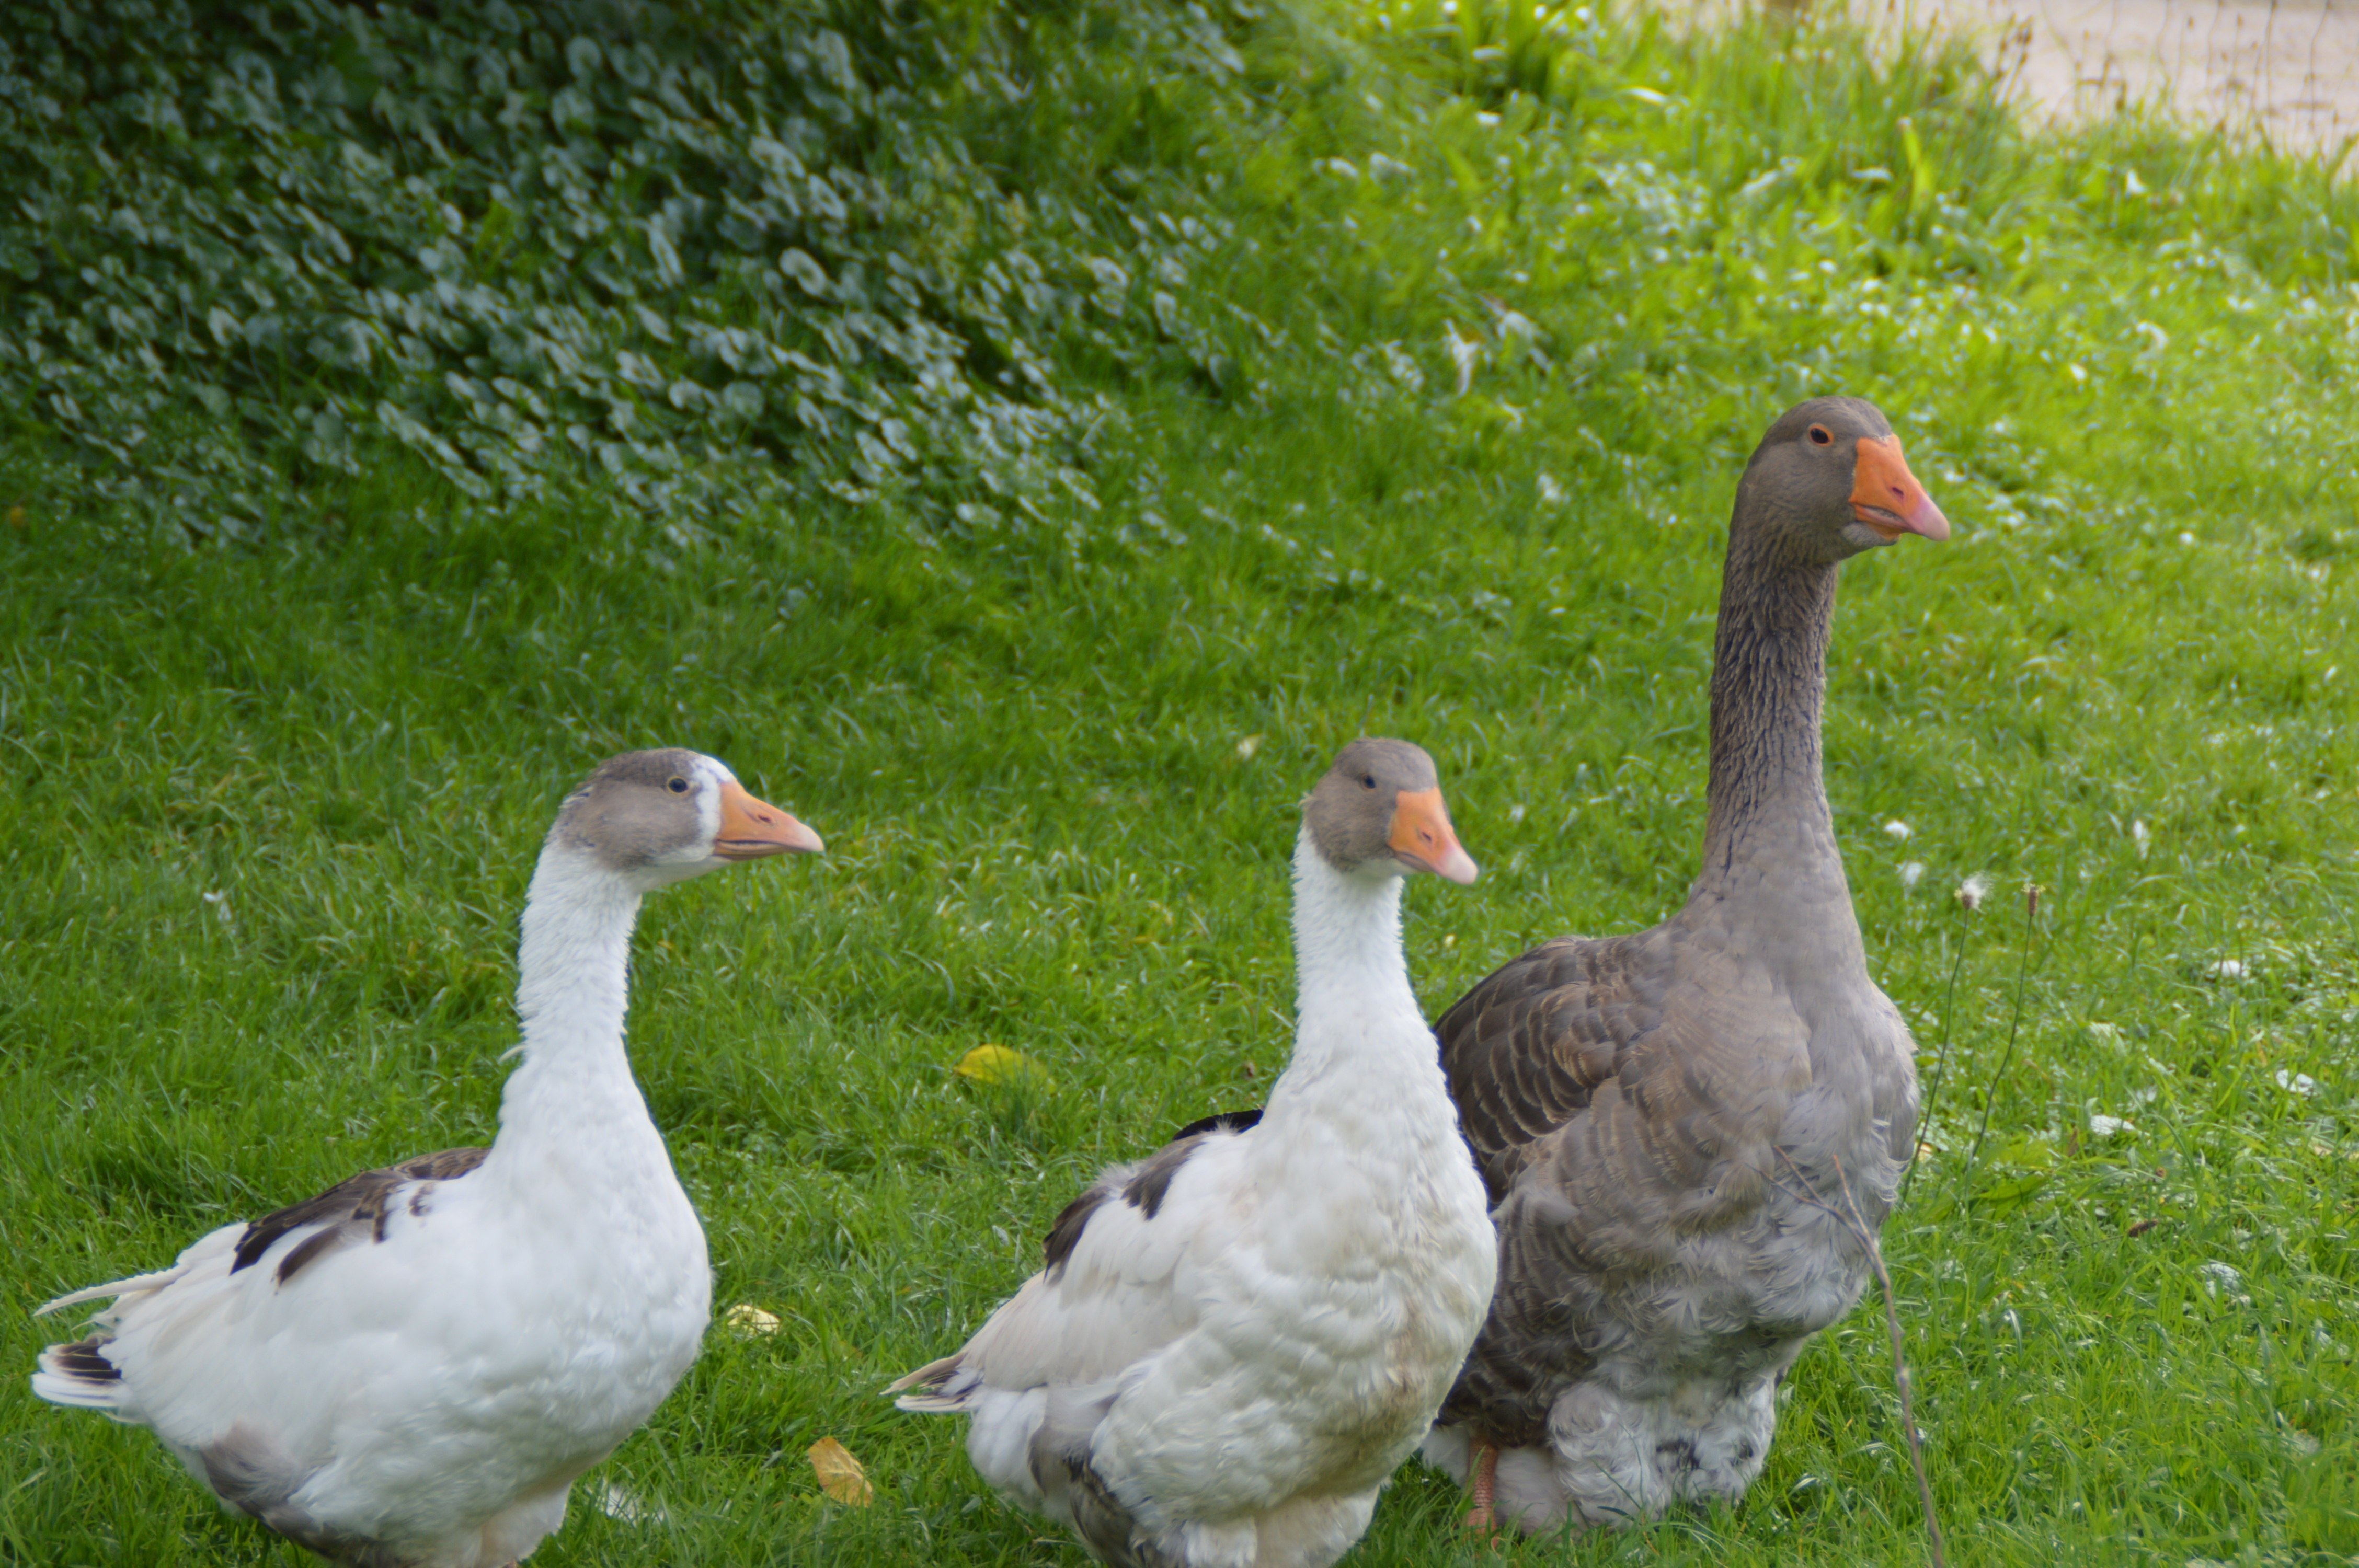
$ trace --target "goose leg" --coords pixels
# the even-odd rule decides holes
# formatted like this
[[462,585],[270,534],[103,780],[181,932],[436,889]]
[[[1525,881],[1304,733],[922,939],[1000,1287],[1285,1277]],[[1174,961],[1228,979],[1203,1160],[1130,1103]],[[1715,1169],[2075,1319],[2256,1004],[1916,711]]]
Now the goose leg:
[[1498,1449],[1486,1439],[1476,1438],[1472,1446],[1473,1461],[1470,1475],[1470,1486],[1474,1506],[1465,1518],[1464,1528],[1488,1537],[1495,1535],[1497,1525],[1494,1506]]

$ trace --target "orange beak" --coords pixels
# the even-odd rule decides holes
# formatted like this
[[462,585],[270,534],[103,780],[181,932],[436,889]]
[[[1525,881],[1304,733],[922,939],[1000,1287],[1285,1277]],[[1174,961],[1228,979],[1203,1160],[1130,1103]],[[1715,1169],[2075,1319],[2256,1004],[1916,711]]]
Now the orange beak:
[[1398,860],[1415,871],[1430,871],[1462,885],[1475,881],[1479,870],[1459,843],[1449,821],[1441,793],[1438,787],[1419,792],[1399,792],[1388,846]]
[[721,827],[712,850],[716,857],[729,860],[746,860],[786,852],[822,852],[824,846],[817,834],[792,816],[751,795],[734,781],[723,786],[721,795]]
[[1908,469],[1898,437],[1863,438],[1855,448],[1855,481],[1850,500],[1856,519],[1876,532],[1888,544],[1906,533],[1913,533],[1937,542],[1949,538],[1950,524]]

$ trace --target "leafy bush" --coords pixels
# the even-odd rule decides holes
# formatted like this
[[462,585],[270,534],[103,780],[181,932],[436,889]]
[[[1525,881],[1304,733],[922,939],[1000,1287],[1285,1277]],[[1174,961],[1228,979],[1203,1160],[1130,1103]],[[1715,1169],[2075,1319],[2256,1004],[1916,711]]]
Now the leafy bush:
[[[1085,447],[1108,408],[1059,377],[1060,346],[1073,341],[1133,367],[1162,349],[1211,373],[1219,362],[1176,296],[1219,236],[1201,220],[1117,225],[1092,208],[1091,169],[1026,185],[1024,160],[1065,157],[1090,101],[1081,79],[1121,84],[1136,50],[1165,76],[1234,72],[1236,56],[1201,16],[1142,15],[1077,63],[1079,32],[1024,16],[840,0],[681,16],[638,2],[361,8],[321,1],[131,0],[105,6],[19,1],[0,6],[0,148],[16,172],[0,224],[0,395],[10,448],[71,457],[72,482],[157,503],[193,530],[242,532],[293,484],[359,470],[374,444],[406,446],[472,496],[535,494],[565,472],[603,472],[642,506],[677,515],[785,481],[862,492],[922,485],[972,522],[1059,484],[1086,500]],[[1059,120],[1026,141],[1044,71]],[[991,126],[1021,157],[992,160]]]
[[[141,503],[194,532],[244,532],[284,503],[406,447],[468,493],[506,501],[577,478],[613,485],[678,531],[767,493],[897,494],[916,524],[990,535],[1054,500],[1086,513],[1128,481],[1126,517],[1158,531],[1156,459],[1125,439],[1128,385],[1153,378],[1305,419],[1446,420],[1473,457],[1507,451],[1541,386],[1570,395],[1580,438],[1559,473],[1614,482],[1660,401],[1811,390],[1860,353],[1938,340],[1974,382],[1966,319],[1997,354],[1995,319],[2055,287],[2082,237],[2115,232],[2176,259],[2169,288],[2269,284],[2328,303],[2351,277],[2352,197],[2331,176],[2125,122],[2058,144],[2022,128],[1967,49],[1923,38],[1876,50],[1841,18],[1680,34],[1652,11],[1491,0],[1207,9],[1131,0],[788,0],[777,6],[696,0],[678,13],[632,0],[364,11],[320,0],[155,0],[85,9],[70,0],[0,0],[0,142],[16,171],[0,233],[0,491]],[[2112,290],[2082,330],[2028,350],[2058,369],[2159,351],[2126,297]],[[1800,352],[1756,329],[1804,313],[1822,338]]]

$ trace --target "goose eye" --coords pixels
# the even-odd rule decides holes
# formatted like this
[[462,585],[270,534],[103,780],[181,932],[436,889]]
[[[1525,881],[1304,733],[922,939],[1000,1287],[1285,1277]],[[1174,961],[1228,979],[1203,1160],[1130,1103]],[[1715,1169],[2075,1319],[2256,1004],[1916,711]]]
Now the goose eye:
[[1809,431],[1809,438],[1814,445],[1826,446],[1832,444],[1832,438],[1831,434],[1824,427],[1813,425]]
[[668,787],[673,794],[683,795],[688,793],[690,786],[684,778],[675,776],[669,780]]
[[1377,787],[1376,783],[1373,775],[1364,775],[1362,781],[1364,789],[1373,791]]

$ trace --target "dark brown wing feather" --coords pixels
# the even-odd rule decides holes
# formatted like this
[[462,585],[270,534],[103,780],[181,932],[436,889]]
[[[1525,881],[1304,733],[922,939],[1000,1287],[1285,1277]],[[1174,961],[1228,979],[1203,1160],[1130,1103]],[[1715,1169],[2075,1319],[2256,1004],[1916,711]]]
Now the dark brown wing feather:
[[1152,1221],[1158,1215],[1173,1179],[1193,1152],[1212,1134],[1241,1135],[1256,1126],[1264,1114],[1260,1107],[1219,1113],[1187,1123],[1153,1156],[1135,1164],[1112,1167],[1058,1215],[1044,1243],[1045,1270],[1053,1278],[1062,1269],[1099,1206],[1117,1196]]
[[1589,1107],[1598,1086],[1619,1074],[1631,1049],[1663,1022],[1663,992],[1672,971],[1677,934],[1669,927],[1613,939],[1557,938],[1512,960],[1465,994],[1435,1025],[1451,1092],[1495,1205],[1506,1195],[1538,1143]]
[[[324,1227],[292,1249],[276,1271],[282,1285],[308,1263],[347,1241],[363,1238],[381,1242],[396,1193],[408,1185],[455,1179],[476,1170],[489,1151],[482,1148],[457,1148],[411,1159],[389,1167],[364,1171],[305,1201],[277,1211],[249,1224],[234,1249],[233,1274],[261,1260],[278,1240],[294,1231],[314,1225]],[[424,1192],[419,1190],[408,1199],[413,1213],[423,1213]]]

